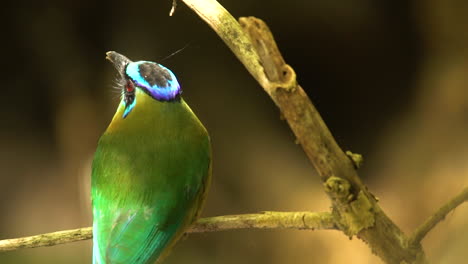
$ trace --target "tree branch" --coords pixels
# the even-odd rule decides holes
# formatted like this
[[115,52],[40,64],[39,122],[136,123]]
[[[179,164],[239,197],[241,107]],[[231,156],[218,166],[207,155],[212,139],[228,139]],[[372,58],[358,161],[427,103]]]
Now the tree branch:
[[[338,229],[331,213],[325,212],[273,212],[269,211],[257,214],[229,215],[199,219],[186,233],[197,233],[221,231],[237,229],[290,229],[315,230]],[[44,247],[90,239],[92,238],[92,227],[75,229],[49,233],[33,236],[12,239],[0,240],[0,252],[27,248]]]
[[411,245],[415,244],[419,244],[421,241],[427,234],[430,231],[441,221],[445,218],[448,213],[449,213],[461,204],[468,201],[468,186],[462,192],[453,198],[444,205],[436,212],[431,216],[420,226],[416,229],[410,239],[410,243]]
[[387,263],[427,263],[424,252],[419,244],[409,248],[407,237],[391,220],[378,205],[376,200],[361,181],[351,160],[339,147],[320,115],[302,88],[297,82],[294,70],[285,63],[269,29],[263,21],[254,17],[240,18],[238,23],[216,0],[181,0],[192,9],[216,32],[268,94],[278,107],[309,159],[316,169],[332,202],[333,213],[336,217],[339,228],[350,237],[355,235],[368,244],[374,254],[378,256]]

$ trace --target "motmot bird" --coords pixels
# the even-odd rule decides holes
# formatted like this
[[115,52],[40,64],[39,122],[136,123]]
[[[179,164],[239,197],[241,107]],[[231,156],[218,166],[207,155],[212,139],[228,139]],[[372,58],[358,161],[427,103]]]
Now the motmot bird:
[[93,214],[93,264],[148,264],[158,262],[167,255],[176,242],[199,216],[209,186],[211,175],[211,150],[210,139],[206,129],[181,96],[182,91],[174,74],[168,69],[160,64],[148,61],[132,61],[117,52],[109,51],[106,58],[113,63],[120,75],[118,84],[122,92],[121,101],[109,126],[99,140],[92,165],[91,190]]

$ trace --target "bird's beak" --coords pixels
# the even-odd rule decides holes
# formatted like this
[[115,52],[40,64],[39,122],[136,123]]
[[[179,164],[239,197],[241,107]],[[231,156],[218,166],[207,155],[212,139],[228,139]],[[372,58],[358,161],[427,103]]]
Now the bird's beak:
[[113,63],[118,72],[123,75],[126,65],[132,61],[123,55],[118,53],[114,51],[108,51],[106,54],[106,59]]

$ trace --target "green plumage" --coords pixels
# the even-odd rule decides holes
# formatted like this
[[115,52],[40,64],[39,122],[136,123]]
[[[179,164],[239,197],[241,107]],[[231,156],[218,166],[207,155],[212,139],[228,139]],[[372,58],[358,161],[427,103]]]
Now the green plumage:
[[123,119],[125,104],[121,103],[110,125],[99,141],[92,168],[92,189],[94,240],[94,252],[93,263],[106,264],[141,264],[152,263],[166,255],[170,249],[184,231],[199,215],[211,175],[211,151],[209,137],[206,130],[183,99],[165,102],[156,100],[143,91],[136,89],[135,96],[137,104],[129,115]]

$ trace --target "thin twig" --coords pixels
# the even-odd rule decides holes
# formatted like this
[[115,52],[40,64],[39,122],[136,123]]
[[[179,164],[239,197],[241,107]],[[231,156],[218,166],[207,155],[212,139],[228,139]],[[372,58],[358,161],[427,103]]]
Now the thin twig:
[[[316,230],[337,229],[331,213],[325,212],[265,212],[257,214],[229,215],[199,219],[186,233],[197,233],[221,231],[236,229],[293,229]],[[2,240],[0,240],[0,252],[27,248],[44,247],[90,239],[92,238],[92,227],[75,229],[49,233],[26,237]]]
[[173,16],[174,13],[176,9],[177,5],[177,0],[173,0],[172,2],[172,6],[170,11],[169,16]]
[[468,186],[462,190],[463,191],[453,198],[440,208],[432,215],[421,225],[416,229],[411,237],[410,241],[410,245],[418,244],[427,234],[430,231],[440,222],[445,218],[448,213],[449,213],[461,204],[468,201]]

